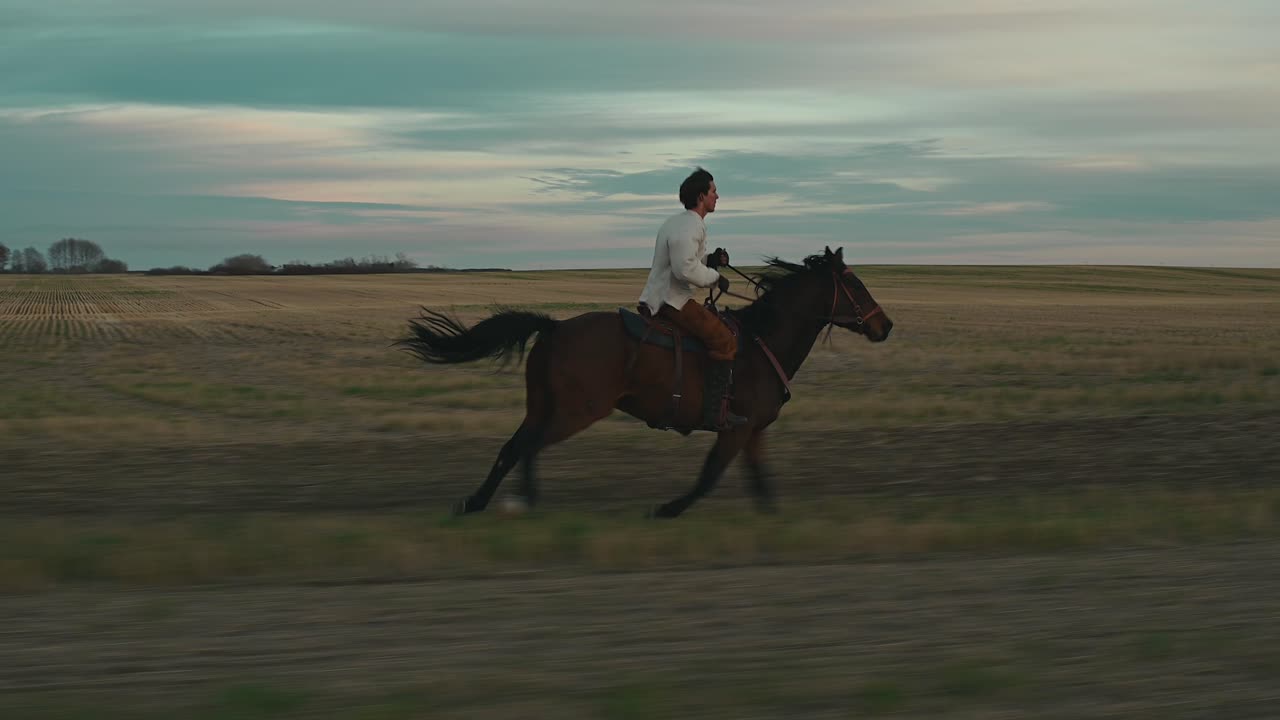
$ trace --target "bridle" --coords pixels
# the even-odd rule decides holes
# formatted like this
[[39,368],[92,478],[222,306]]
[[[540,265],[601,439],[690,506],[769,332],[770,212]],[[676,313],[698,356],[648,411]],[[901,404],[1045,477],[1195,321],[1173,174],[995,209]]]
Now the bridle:
[[[837,325],[850,329],[849,324],[858,329],[868,320],[878,314],[883,314],[882,308],[877,304],[869,311],[865,313],[845,283],[840,282],[840,276],[853,276],[852,270],[846,267],[838,274],[833,270],[833,299],[832,308],[825,323],[829,340],[832,326]],[[854,316],[842,315],[836,315],[836,308],[838,303],[839,295],[834,288],[839,288],[847,299],[854,310]]]

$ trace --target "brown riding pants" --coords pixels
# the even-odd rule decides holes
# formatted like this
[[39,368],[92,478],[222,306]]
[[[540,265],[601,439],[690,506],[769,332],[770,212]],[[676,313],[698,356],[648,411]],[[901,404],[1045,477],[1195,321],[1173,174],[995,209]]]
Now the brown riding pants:
[[659,317],[665,318],[683,332],[701,339],[708,347],[708,356],[714,360],[733,360],[736,349],[736,340],[724,322],[717,317],[696,300],[690,298],[679,311],[670,305],[664,303],[658,313]]

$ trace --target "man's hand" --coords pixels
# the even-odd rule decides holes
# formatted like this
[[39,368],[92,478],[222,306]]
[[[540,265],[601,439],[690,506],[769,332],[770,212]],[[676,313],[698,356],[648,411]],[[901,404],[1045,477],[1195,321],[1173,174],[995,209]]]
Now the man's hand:
[[722,292],[727,292],[730,285],[730,282],[728,278],[721,275],[717,283],[718,288]]
[[706,257],[706,265],[711,268],[716,268],[729,265],[729,256],[726,250],[722,248],[715,248],[717,249]]

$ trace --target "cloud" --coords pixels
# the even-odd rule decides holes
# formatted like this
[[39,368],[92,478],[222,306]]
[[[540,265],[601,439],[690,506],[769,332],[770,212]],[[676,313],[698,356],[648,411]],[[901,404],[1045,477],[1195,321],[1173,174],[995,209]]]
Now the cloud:
[[961,204],[955,207],[949,207],[933,211],[932,214],[951,217],[981,216],[1052,210],[1055,206],[1050,203],[1041,201],[1015,201],[1013,202],[993,202]]
[[755,87],[786,66],[781,49],[581,36],[549,41],[533,37],[447,34],[396,29],[318,29],[312,32],[218,32],[200,28],[92,28],[46,34],[10,32],[0,35],[11,49],[4,56],[7,71],[0,78],[0,95],[10,103],[38,104],[59,98],[91,102],[125,102],[180,105],[243,105],[261,108],[419,108],[429,110],[501,111],[513,101],[536,107],[552,93],[606,92],[620,86],[635,91],[669,92],[675,88]]
[[[407,249],[426,262],[544,266],[548,263],[648,263],[656,224],[677,208],[676,187],[695,164],[714,171],[724,200],[709,226],[726,243],[807,253],[823,244],[850,244],[883,261],[974,256],[1041,258],[1068,238],[1092,238],[1136,256],[1251,260],[1268,256],[1254,232],[1277,217],[1280,165],[1269,149],[1280,145],[1280,63],[1269,30],[1280,17],[1275,4],[1241,0],[1214,7],[1181,1],[1019,3],[1007,0],[846,3],[826,0],[601,5],[584,0],[445,2],[298,0],[130,0],[126,2],[0,0],[0,158],[0,233],[13,241],[43,245],[62,235],[102,236],[136,265],[162,257],[199,263],[222,258],[228,247],[272,246],[318,259],[378,244],[380,253]],[[1186,235],[1145,231],[1171,227],[1218,232],[1216,248],[1169,239]]]
[[[945,264],[1029,264],[1214,266],[1221,267],[1276,267],[1275,239],[1280,236],[1280,218],[1262,221],[1242,222],[1144,223],[1140,225],[1110,222],[1096,225],[1087,232],[1063,230],[1022,233],[995,233],[958,236],[918,246],[913,262]],[[880,253],[892,248],[878,248]]]
[[[826,243],[848,244],[889,262],[939,256],[936,244],[964,245],[978,255],[991,252],[978,239],[998,235],[1030,243],[1065,234],[1139,234],[1140,223],[1262,221],[1276,215],[1273,198],[1280,196],[1280,170],[1245,167],[1185,168],[1094,158],[1062,163],[1059,159],[954,155],[943,140],[845,145],[817,155],[738,151],[670,159],[632,170],[610,169],[612,157],[593,167],[564,166],[565,157],[407,149],[394,153],[379,151],[384,125],[398,122],[376,115],[108,107],[46,113],[10,112],[0,116],[0,148],[21,172],[8,195],[16,205],[5,221],[17,236],[93,234],[155,253],[156,242],[138,242],[142,236],[225,237],[199,252],[188,242],[167,253],[177,263],[183,253],[207,264],[224,256],[223,245],[281,244],[281,250],[350,254],[349,246],[408,252],[435,264],[466,264],[465,258],[503,257],[510,266],[535,266],[580,249],[586,257],[635,265],[648,261],[654,228],[675,209],[678,184],[696,163],[712,169],[724,199],[709,224],[718,243],[752,242],[805,254]],[[1001,248],[999,257],[1037,257],[1029,251]],[[1157,257],[1161,239],[1148,234],[1143,241]]]
[[[837,204],[881,206],[898,223],[917,213],[957,217],[1002,214],[1033,214],[1036,223],[1097,218],[1160,221],[1172,219],[1195,220],[1260,219],[1276,215],[1274,197],[1280,197],[1280,167],[1258,168],[1228,166],[1183,167],[1167,164],[1117,172],[1113,166],[1061,166],[1056,159],[954,156],[945,151],[941,143],[925,141],[855,147],[818,156],[784,156],[762,153],[733,153],[693,158],[667,169],[628,173],[562,168],[541,179],[546,191],[571,192],[586,198],[605,198],[623,191],[647,194],[672,193],[687,167],[697,162],[714,173],[726,212],[734,207],[734,197],[783,192],[797,201],[833,207]],[[914,174],[928,179],[922,186],[894,179]],[[924,209],[921,204],[945,206]]]

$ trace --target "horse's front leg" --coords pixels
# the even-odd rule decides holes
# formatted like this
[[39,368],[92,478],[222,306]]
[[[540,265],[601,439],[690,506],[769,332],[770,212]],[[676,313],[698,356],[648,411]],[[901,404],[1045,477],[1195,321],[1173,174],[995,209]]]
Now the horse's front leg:
[[767,468],[764,463],[764,428],[759,428],[754,431],[747,440],[745,448],[745,457],[747,461],[750,474],[750,482],[749,487],[754,499],[756,507],[759,512],[772,514],[777,512],[776,497],[774,488]]
[[720,432],[716,442],[708,454],[694,488],[684,495],[657,507],[650,513],[653,518],[673,518],[678,516],[694,503],[713,489],[724,471],[733,459],[745,446],[752,432],[751,427],[743,426]]

